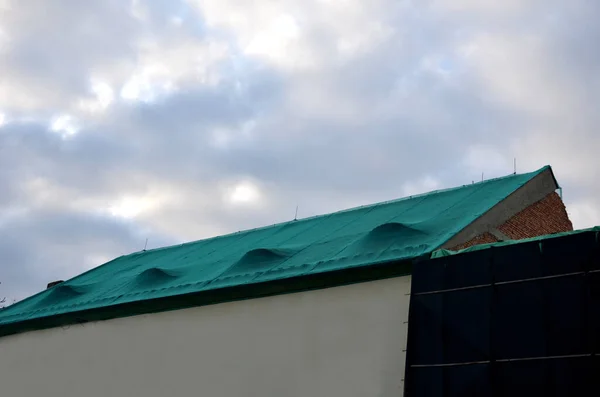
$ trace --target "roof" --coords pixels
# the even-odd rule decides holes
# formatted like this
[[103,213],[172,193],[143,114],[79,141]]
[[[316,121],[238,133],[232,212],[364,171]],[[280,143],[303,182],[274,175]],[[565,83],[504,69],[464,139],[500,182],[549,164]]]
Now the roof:
[[[364,279],[409,273],[411,269],[399,264],[429,254],[530,180],[551,167],[547,166],[535,172],[504,177],[464,186],[351,209],[159,249],[145,251],[122,256],[0,311],[0,335],[76,322],[117,317],[210,303],[329,286],[350,281],[348,273]],[[383,268],[392,273],[378,274]]]

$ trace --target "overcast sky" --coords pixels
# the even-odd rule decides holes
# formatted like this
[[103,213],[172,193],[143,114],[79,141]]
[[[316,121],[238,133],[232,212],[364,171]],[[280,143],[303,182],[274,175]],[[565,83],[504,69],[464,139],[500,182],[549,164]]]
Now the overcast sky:
[[577,229],[600,224],[600,180],[597,174],[600,145],[600,0],[253,0],[0,0],[0,295],[19,299],[44,288],[47,282],[70,277],[117,256],[143,249],[147,237],[150,248],[292,219],[298,204],[301,217],[471,182],[512,173],[515,156],[519,173],[551,164],[562,187],[569,214]]

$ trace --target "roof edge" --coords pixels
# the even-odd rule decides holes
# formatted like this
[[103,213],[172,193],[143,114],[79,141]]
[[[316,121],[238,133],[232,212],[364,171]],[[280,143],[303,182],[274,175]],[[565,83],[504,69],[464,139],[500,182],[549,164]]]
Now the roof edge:
[[196,292],[153,299],[136,301],[55,315],[30,319],[0,325],[0,338],[11,335],[32,331],[54,328],[62,326],[129,317],[146,314],[193,308],[217,304],[309,291],[406,276],[411,275],[413,263],[429,258],[429,254],[411,259],[383,262],[376,265],[364,266],[282,279],[252,284],[239,285],[212,290]]

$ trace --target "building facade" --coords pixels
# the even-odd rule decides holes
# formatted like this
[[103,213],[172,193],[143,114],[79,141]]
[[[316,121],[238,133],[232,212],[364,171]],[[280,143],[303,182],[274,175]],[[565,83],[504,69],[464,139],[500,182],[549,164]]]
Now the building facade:
[[67,281],[55,285],[0,312],[0,383],[9,396],[79,397],[141,395],[149,397],[170,395],[251,396],[402,396],[404,385],[412,269],[441,249],[459,249],[486,242],[499,241],[571,230],[572,226],[557,192],[558,185],[549,166],[528,174],[513,175],[479,183],[180,245],[125,255]]

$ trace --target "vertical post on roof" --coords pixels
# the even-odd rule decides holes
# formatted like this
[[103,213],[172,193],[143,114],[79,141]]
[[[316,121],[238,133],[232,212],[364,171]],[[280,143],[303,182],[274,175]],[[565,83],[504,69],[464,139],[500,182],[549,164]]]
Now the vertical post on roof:
[[294,220],[296,221],[297,220],[298,210],[298,206],[297,204],[296,208]]
[[482,176],[481,180],[483,183],[484,179],[484,174],[482,171]]
[[514,161],[514,173],[516,176],[517,168],[517,161],[515,156]]

